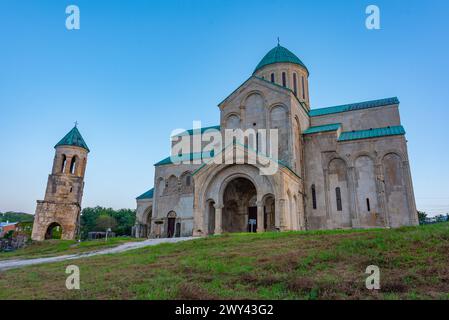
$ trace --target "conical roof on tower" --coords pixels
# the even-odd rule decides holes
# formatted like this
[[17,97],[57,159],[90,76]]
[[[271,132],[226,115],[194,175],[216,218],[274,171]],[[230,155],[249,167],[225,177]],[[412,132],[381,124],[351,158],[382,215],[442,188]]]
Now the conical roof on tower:
[[59,146],[75,146],[83,148],[89,152],[90,152],[89,148],[88,147],[76,126],[73,129],[61,139],[55,146],[55,148]]

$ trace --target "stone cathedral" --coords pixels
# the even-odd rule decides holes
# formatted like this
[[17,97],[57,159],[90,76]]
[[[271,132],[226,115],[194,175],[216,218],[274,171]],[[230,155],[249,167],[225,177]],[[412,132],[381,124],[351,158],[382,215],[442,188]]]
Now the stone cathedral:
[[49,176],[44,201],[38,200],[34,221],[32,235],[33,240],[40,241],[53,238],[54,229],[59,229],[62,240],[73,240],[78,235],[80,218],[81,207],[84,185],[84,177],[86,169],[87,160],[87,156],[90,151],[76,126],[55,146],[56,153],[54,158],[52,172]]
[[[163,237],[200,236],[230,232],[259,232],[270,231],[394,227],[417,225],[418,221],[407,150],[405,131],[401,124],[399,112],[399,101],[396,97],[321,108],[311,108],[309,97],[309,70],[297,56],[279,44],[266,54],[255,69],[254,73],[218,105],[220,112],[220,124],[214,128],[219,130],[240,128],[277,129],[279,138],[279,168],[274,175],[261,175],[256,165],[247,163],[217,164],[211,161],[205,165],[188,163],[174,163],[169,157],[155,164],[154,188],[137,198],[137,219],[135,229],[135,237]],[[233,145],[223,148],[223,153],[231,152],[239,146]],[[180,134],[193,136],[199,132],[190,130]],[[187,159],[195,158],[195,154],[184,154]],[[255,152],[245,147],[245,153]],[[202,128],[201,132],[212,128]]]

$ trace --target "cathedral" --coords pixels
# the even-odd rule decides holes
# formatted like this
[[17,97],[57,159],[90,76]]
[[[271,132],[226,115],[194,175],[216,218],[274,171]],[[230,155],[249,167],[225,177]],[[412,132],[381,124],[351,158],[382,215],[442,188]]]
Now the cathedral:
[[246,159],[259,152],[244,144],[233,143],[224,147],[220,153],[186,153],[181,156],[189,160],[200,158],[200,163],[193,161],[175,162],[171,156],[155,164],[154,187],[137,198],[137,218],[134,230],[135,236],[152,238],[165,237],[201,236],[224,233],[363,228],[393,228],[403,226],[417,225],[418,221],[404,129],[400,122],[399,101],[396,97],[321,108],[311,108],[309,97],[309,70],[297,56],[278,44],[262,58],[252,75],[219,104],[220,122],[217,126],[184,132],[172,138],[172,145],[180,136],[192,138],[209,130],[218,130],[223,134],[226,129],[276,129],[278,137],[278,159],[272,159],[279,168],[271,175],[261,174],[260,165],[244,161],[225,164],[214,161],[216,157],[242,149]]

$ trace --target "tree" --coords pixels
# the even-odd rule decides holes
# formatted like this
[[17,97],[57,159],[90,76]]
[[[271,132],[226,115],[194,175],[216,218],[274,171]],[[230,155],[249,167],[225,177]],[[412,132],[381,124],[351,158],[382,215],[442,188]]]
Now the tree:
[[96,231],[102,231],[97,228],[97,218],[104,215],[114,218],[116,222],[116,226],[110,229],[118,235],[126,236],[131,234],[132,227],[134,226],[136,217],[135,210],[127,209],[115,210],[111,208],[106,208],[98,206],[94,208],[86,208],[82,210],[81,217],[81,237],[85,239],[88,235],[89,232]]
[[110,216],[106,215],[100,215],[96,220],[96,227],[98,230],[99,231],[106,231],[109,229],[113,230],[112,229],[116,228],[117,224],[117,223],[116,219]]
[[426,223],[427,215],[426,213],[422,211],[418,211],[418,214],[419,224],[422,225]]
[[34,221],[34,216],[30,214],[19,212],[9,212],[1,213],[0,211],[0,222],[4,222],[8,221],[13,222],[30,222]]
[[9,230],[4,236],[5,239],[12,239],[14,234],[14,230]]

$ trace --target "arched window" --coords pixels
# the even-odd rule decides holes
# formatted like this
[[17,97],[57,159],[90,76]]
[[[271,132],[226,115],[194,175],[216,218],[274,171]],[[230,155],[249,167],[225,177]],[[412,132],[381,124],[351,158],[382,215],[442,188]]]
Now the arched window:
[[170,194],[175,193],[178,191],[178,179],[176,176],[172,175],[173,176],[170,176],[166,182],[166,188],[165,190],[166,194]]
[[336,190],[336,199],[337,207],[337,211],[342,211],[342,204],[341,191],[340,187],[337,187]]
[[286,87],[287,83],[286,85],[286,73],[284,72],[282,72],[282,83],[283,87]]
[[230,114],[226,119],[226,128],[229,129],[236,129],[240,127],[240,118],[239,116],[235,114]]
[[259,152],[259,147],[260,149],[259,143],[260,145],[259,138],[260,140],[259,132],[257,132],[256,135],[256,152]]
[[72,159],[70,167],[70,174],[75,174],[75,173],[77,158],[75,155]]
[[304,76],[302,76],[302,98],[305,99],[305,85]]
[[293,75],[293,88],[295,96],[297,96],[297,76],[295,72]]
[[158,180],[157,186],[156,188],[157,192],[160,197],[164,195],[165,185],[164,179],[161,176]]
[[193,190],[193,179],[191,173],[187,171],[188,172],[184,172],[180,177],[180,189],[181,193],[191,193]]
[[274,73],[271,73],[271,82],[274,83],[275,81],[275,77]]
[[313,209],[317,209],[317,204],[316,193],[316,189],[314,183],[311,187],[312,197],[312,201]]
[[62,155],[62,162],[61,171],[59,172],[64,173],[64,170],[66,165],[67,159],[65,155]]

